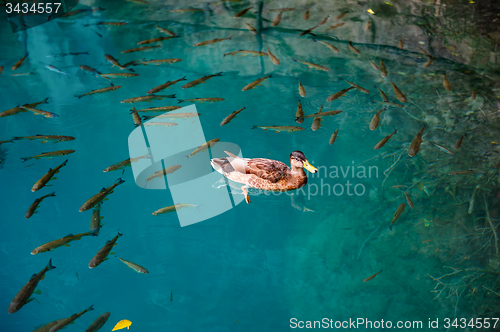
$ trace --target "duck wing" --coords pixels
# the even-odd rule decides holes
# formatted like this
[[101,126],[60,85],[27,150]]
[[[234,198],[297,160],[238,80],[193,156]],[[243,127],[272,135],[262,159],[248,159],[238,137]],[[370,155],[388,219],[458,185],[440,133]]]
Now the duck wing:
[[288,173],[290,170],[287,165],[281,162],[273,160],[260,158],[256,158],[254,159],[250,159],[246,161],[246,165],[245,170],[246,174],[253,174],[262,179],[275,183],[283,179],[287,178]]

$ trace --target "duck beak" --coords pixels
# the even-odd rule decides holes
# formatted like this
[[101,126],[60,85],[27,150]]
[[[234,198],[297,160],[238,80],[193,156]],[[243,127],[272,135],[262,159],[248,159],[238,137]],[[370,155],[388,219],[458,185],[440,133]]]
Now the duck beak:
[[312,173],[316,173],[318,171],[317,168],[316,168],[310,164],[306,159],[303,165],[303,167],[307,170]]

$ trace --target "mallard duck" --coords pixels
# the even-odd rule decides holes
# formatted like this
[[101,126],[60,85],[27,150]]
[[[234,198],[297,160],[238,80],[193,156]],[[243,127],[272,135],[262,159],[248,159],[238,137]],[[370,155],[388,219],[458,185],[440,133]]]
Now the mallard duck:
[[275,191],[288,191],[297,189],[307,184],[307,176],[303,168],[307,169],[310,173],[316,173],[317,169],[308,162],[304,154],[300,151],[295,151],[290,154],[290,160],[291,168],[279,161],[260,158],[251,159],[238,157],[230,152],[224,151],[230,157],[226,158],[215,158],[211,160],[212,167],[227,178],[235,182],[245,184],[242,189],[246,202],[250,204],[250,199],[246,188],[251,187],[264,190]]

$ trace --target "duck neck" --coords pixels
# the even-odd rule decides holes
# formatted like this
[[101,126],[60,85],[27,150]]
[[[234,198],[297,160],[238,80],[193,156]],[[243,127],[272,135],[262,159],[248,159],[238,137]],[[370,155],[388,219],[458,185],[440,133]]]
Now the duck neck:
[[297,175],[301,177],[306,177],[306,174],[303,168],[301,167],[295,167],[292,165],[291,167],[292,173]]

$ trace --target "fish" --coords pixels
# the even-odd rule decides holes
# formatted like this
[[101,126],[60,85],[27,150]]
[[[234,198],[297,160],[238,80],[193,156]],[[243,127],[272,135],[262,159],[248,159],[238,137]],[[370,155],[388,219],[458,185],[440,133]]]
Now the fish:
[[201,12],[205,11],[203,9],[195,8],[185,8],[183,9],[178,9],[170,10],[170,12],[176,12],[181,13],[190,12],[192,13],[197,12]]
[[97,76],[100,76],[101,74],[100,72],[88,66],[84,65],[80,65],[79,68],[85,71],[87,71]]
[[422,136],[425,129],[425,125],[423,125],[419,132],[417,134],[412,141],[412,142],[409,148],[409,152],[408,153],[410,157],[413,157],[419,152],[422,141]]
[[141,125],[142,123],[141,118],[134,106],[133,105],[133,110],[131,110],[131,112],[133,119],[134,123],[136,127]]
[[352,45],[352,41],[350,39],[349,41],[349,45],[348,43],[349,47],[348,45],[349,50],[350,50],[358,55],[359,55],[362,53]]
[[242,91],[246,91],[254,88],[262,84],[260,83],[262,82],[268,78],[272,77],[272,74],[269,75],[261,78],[260,78],[250,83],[244,87],[243,87]]
[[242,10],[235,14],[234,18],[236,18],[240,17],[244,15],[252,8],[254,7],[252,6],[247,8],[246,8]]
[[50,70],[51,71],[61,74],[67,75],[68,74],[55,67],[51,65],[46,65],[46,68]]
[[117,258],[129,267],[133,269],[135,271],[139,273],[148,274],[149,272],[147,269],[139,265],[129,261],[123,259],[117,256]]
[[112,331],[113,331],[125,328],[126,326],[127,330],[132,323],[132,322],[128,320],[120,320],[115,326]]
[[[146,59],[139,59],[137,60],[132,60],[126,63],[121,67],[124,67],[126,70],[127,68],[128,67],[133,65],[134,66],[141,64],[145,64],[140,62],[147,62]],[[134,71],[131,69],[127,69],[131,71]],[[151,60],[154,61],[156,60]]]
[[270,9],[266,11],[269,12],[274,12],[278,11],[279,12],[283,12],[294,11],[295,9],[296,8],[291,8],[291,7],[289,8],[282,8]]
[[48,271],[55,269],[55,268],[52,264],[52,260],[50,259],[46,267],[36,274],[33,274],[30,279],[21,289],[15,296],[11,302],[8,308],[8,313],[10,314],[14,313],[18,311],[26,304],[35,299],[30,297],[35,290],[39,282],[45,277],[45,273]]
[[169,174],[171,174],[176,171],[182,167],[181,165],[174,165],[156,172],[152,175],[147,178],[146,181],[147,182],[148,182],[156,178],[159,178]]
[[128,70],[134,72],[134,70],[132,69],[128,69],[124,66],[120,65],[116,59],[112,56],[108,54],[105,54],[105,56],[106,60],[112,64],[112,67],[116,66],[122,70]]
[[32,159],[37,159],[47,157],[50,159],[53,157],[60,156],[62,156],[73,153],[76,151],[74,150],[57,150],[59,151],[45,152],[35,156],[20,158],[24,161],[22,162],[25,162]]
[[329,140],[329,145],[331,145],[336,141],[338,134],[339,128],[337,128],[335,132],[332,135]]
[[34,332],[47,332],[60,321],[63,319],[59,319],[54,321],[53,321],[42,326],[33,331]]
[[318,117],[333,116],[342,113],[342,111],[338,110],[330,110],[332,111],[320,112],[319,112],[305,116],[305,118]]
[[85,24],[84,27],[86,26],[97,25],[114,26],[118,26],[127,25],[127,23],[125,22],[97,22],[99,23],[91,24]]
[[[158,48],[162,46],[159,43],[158,45],[146,46],[139,47],[126,50],[125,50],[121,52],[122,54],[126,53],[130,53],[135,52],[149,50],[154,48]],[[172,37],[163,37],[166,38],[174,38]]]
[[230,122],[231,120],[243,110],[246,108],[244,107],[238,110],[233,112],[225,118],[223,120],[220,125],[221,126],[223,126]]
[[[9,115],[14,115],[21,112],[26,112],[27,110],[22,108],[22,107],[19,106],[14,108],[6,110],[7,111],[0,112],[0,117],[11,116]],[[32,108],[36,107],[40,104],[47,104],[48,102],[48,98],[45,98],[45,99],[39,102],[30,104],[25,104],[21,106],[23,106]]]
[[443,75],[443,84],[444,88],[448,91],[451,91],[451,86],[447,78],[446,79],[446,75]]
[[113,78],[120,77],[136,77],[140,75],[136,73],[110,73],[106,74],[101,74],[99,75],[105,78],[109,77]]
[[151,95],[137,97],[129,98],[121,101],[121,103],[127,103],[146,102],[150,102],[153,100],[160,100],[164,98],[175,98],[176,96],[175,94],[167,95],[161,95],[149,94]]
[[190,99],[178,100],[178,103],[189,102],[195,102],[197,101],[201,103],[205,102],[209,102],[211,103],[220,101],[224,101],[226,99],[222,98],[193,98],[195,99]]
[[171,303],[173,300],[173,293],[171,290],[170,299]]
[[79,99],[85,96],[90,95],[103,93],[116,90],[122,87],[120,86],[111,86],[109,87],[103,88],[90,91],[81,95],[76,95],[74,96],[79,98]]
[[308,20],[310,17],[309,8],[304,14],[303,18],[304,20]]
[[333,45],[329,43],[319,40],[313,39],[313,41],[318,42],[326,46],[334,52],[337,53],[341,52],[338,50],[340,49],[338,49]]
[[304,130],[306,129],[301,127],[295,126],[259,126],[255,125],[250,129],[254,129],[259,128],[265,130],[271,130],[276,131],[276,133],[283,131],[285,131],[291,133],[291,132]]
[[370,19],[368,19],[364,27],[364,31],[369,31],[371,27],[371,23]]
[[429,57],[428,61],[424,63],[423,68],[427,68],[431,65],[435,58],[436,57]]
[[222,72],[219,72],[219,73],[211,75],[204,76],[200,78],[187,83],[181,88],[184,89],[190,88],[205,82],[213,77],[220,76],[222,76]]
[[70,234],[62,238],[55,240],[49,242],[39,246],[32,250],[31,254],[34,255],[45,252],[54,250],[55,249],[62,246],[68,246],[69,248],[69,243],[76,240],[80,240],[82,238],[80,237],[89,236],[94,236],[94,232],[85,232],[87,233],[82,233],[74,235]]
[[50,180],[55,179],[54,176],[55,174],[59,173],[60,169],[66,165],[68,161],[68,159],[66,159],[63,163],[53,169],[51,167],[48,172],[34,184],[31,190],[33,192],[35,192],[43,188]]
[[366,89],[360,86],[346,80],[344,80],[345,82],[349,84],[353,87],[364,93],[369,94],[369,91]]
[[382,98],[384,102],[389,102],[389,100],[386,94],[379,88],[379,91]]
[[404,195],[408,204],[412,209],[414,208],[414,204],[411,199],[407,192],[404,192]]
[[102,228],[101,221],[104,218],[100,216],[101,204],[102,203],[98,203],[93,209],[93,211],[90,224],[90,230],[93,235],[98,236],[101,226]]
[[237,50],[239,51],[235,51],[223,54],[223,57],[229,55],[233,56],[237,54],[241,54],[241,56],[245,56],[247,54],[255,56],[268,56],[269,54],[264,52],[248,50]]
[[[165,40],[168,40],[173,38],[177,38],[180,36],[169,36],[167,37],[159,37],[142,41],[141,41],[136,44],[140,45],[153,43],[158,42]],[[140,47],[135,49],[131,49],[126,51],[121,52],[124,53],[129,53],[133,52],[140,51],[157,47],[160,47],[159,43],[158,45],[151,46],[147,46],[144,48]]]
[[7,143],[14,143],[14,139],[12,139],[8,140],[0,141],[0,145]]
[[182,108],[181,106],[163,106],[161,107],[156,107],[145,109],[135,110],[138,112],[150,112],[167,111],[171,111],[176,110]]
[[306,91],[300,81],[299,80],[299,84],[298,87],[300,96],[305,97],[306,95]]
[[336,24],[335,24],[326,29],[325,32],[329,31],[327,30],[332,30],[336,28],[344,25],[345,23],[346,22],[341,22]]
[[267,52],[272,63],[276,65],[279,65],[280,64],[280,60],[272,53],[271,52],[269,49],[269,47],[267,47],[268,52]]
[[431,55],[426,51],[419,45],[417,43],[417,46],[424,55],[430,58],[431,58]]
[[433,144],[440,149],[440,150],[449,154],[452,154],[453,156],[454,152],[446,148],[435,143]]
[[274,27],[278,25],[279,25],[280,21],[281,21],[283,12],[281,10],[279,13],[274,19],[271,24],[272,27]]
[[343,18],[348,12],[349,11],[344,11],[346,12],[343,12],[337,16],[334,20],[339,20]]
[[185,157],[189,158],[194,156],[198,153],[200,152],[204,152],[210,148],[211,148],[220,141],[216,138],[209,141],[208,141],[197,148],[192,152],[188,155]]
[[24,109],[28,111],[30,111],[37,115],[42,115],[46,117],[47,118],[55,118],[60,116],[58,115],[50,112],[24,106],[20,106]]
[[124,183],[126,181],[119,178],[115,181],[115,183],[114,184],[107,188],[103,187],[100,192],[96,194],[90,198],[80,207],[79,212],[82,212],[88,210],[92,208],[99,203],[103,201],[106,197],[108,195],[113,192],[114,189],[119,185]]
[[131,163],[139,161],[141,159],[145,158],[149,158],[149,154],[145,154],[145,155],[133,158],[129,158],[125,160],[118,163],[112,165],[106,168],[105,168],[103,172],[108,172],[123,169],[126,167],[131,165]]
[[86,332],[96,332],[106,323],[109,318],[110,314],[110,312],[106,312],[99,316],[85,331]]
[[449,172],[449,175],[458,175],[469,174],[474,172],[474,170],[464,170],[460,171],[455,171]]
[[3,72],[4,68],[4,66],[0,66],[0,74]]
[[148,65],[152,64],[157,65],[163,64],[166,63],[171,64],[176,63],[182,61],[182,59],[178,58],[169,58],[167,59],[148,60],[140,60],[136,62],[137,64]]
[[[169,118],[171,119],[178,118],[182,118],[186,119],[187,118],[196,117],[200,115],[199,113],[191,112],[188,112],[184,113],[173,113],[163,114],[157,117],[165,118]],[[155,118],[155,116],[143,116],[143,120],[149,120],[153,118]]]
[[89,54],[88,50],[87,52],[74,52],[64,53],[60,53],[53,55],[47,55],[46,57],[50,58],[51,57],[63,57],[71,55],[73,56],[84,55],[89,55]]
[[54,332],[59,331],[59,330],[64,328],[75,321],[77,319],[82,316],[86,312],[94,310],[93,305],[90,306],[90,307],[79,313],[76,313],[69,317],[65,319],[60,320],[57,324],[50,329],[49,332]]
[[407,98],[406,97],[396,85],[391,81],[391,84],[393,88],[393,91],[397,98],[400,102],[405,103],[407,102]]
[[465,138],[467,134],[465,133],[464,133],[455,144],[454,147],[455,149],[459,149],[462,144],[463,139]]
[[337,99],[341,97],[346,93],[354,88],[352,85],[351,87],[344,89],[334,94],[329,96],[326,100],[327,101],[332,101]]
[[302,106],[300,101],[299,99],[296,114],[295,121],[300,124],[303,123],[304,119],[304,114]]
[[217,38],[210,40],[205,41],[194,44],[193,46],[197,47],[199,46],[203,46],[220,42],[227,40],[231,40],[232,38],[232,36],[224,38]]
[[379,121],[380,123],[380,116],[381,112],[385,110],[387,108],[382,108],[384,109],[379,110],[373,117],[369,125],[370,130],[375,130],[379,125],[380,127]]
[[299,35],[300,36],[307,35],[305,34],[310,34],[312,30],[313,30],[319,26],[315,26],[313,27],[312,27],[306,30],[302,31]]
[[380,71],[379,69],[381,77],[386,77],[387,75],[387,71],[385,65],[381,59],[380,60]]
[[402,38],[401,37],[398,43],[398,48],[401,50],[405,49],[404,48],[404,46]]
[[303,64],[308,66],[308,68],[313,68],[318,70],[327,71],[328,73],[329,69],[323,66],[316,64],[300,60],[294,59],[293,60],[297,62],[301,62]]
[[379,274],[383,271],[381,269],[379,272],[365,279],[364,278],[364,282],[365,282],[369,281],[373,279]]
[[16,62],[12,68],[13,71],[17,70],[23,63],[26,58],[28,55],[27,53],[26,55],[17,62]]
[[256,34],[257,34],[257,30],[252,26],[246,22],[244,22],[247,28],[251,33]]
[[126,0],[126,1],[139,4],[148,4],[150,3],[144,0]]
[[25,215],[25,218],[28,219],[36,212],[36,210],[41,202],[46,198],[49,197],[56,197],[55,192],[53,192],[53,193],[45,195],[41,197],[36,199],[31,205],[27,211]]
[[318,27],[326,23],[329,17],[329,15],[328,15],[321,21],[320,20],[320,24],[319,22],[317,26]]
[[371,60],[369,60],[370,63],[373,68],[377,71],[379,71],[379,67]]
[[25,73],[18,73],[12,74],[10,75],[14,77],[21,76],[28,76],[34,74],[33,72],[27,72]]
[[187,207],[195,207],[195,205],[189,204],[176,204],[174,205],[169,206],[156,210],[151,214],[156,216],[156,215],[168,213],[173,212],[179,209]]
[[164,28],[160,27],[157,25],[156,24],[156,28],[162,32],[168,34],[172,36],[178,36],[173,32]]
[[394,215],[390,226],[389,227],[390,230],[392,230],[392,227],[396,220],[401,216],[405,209],[406,205],[405,203],[401,203],[397,209]]
[[[316,117],[315,117],[311,126],[312,131],[315,131],[321,127],[321,122],[324,120],[320,117],[318,116]],[[322,111],[323,105],[321,105],[319,111],[316,113],[321,113]]]
[[112,240],[108,240],[104,246],[100,249],[90,261],[88,265],[90,269],[94,268],[101,264],[103,261],[107,260],[107,257],[110,253],[112,249],[116,244],[118,238],[122,236],[122,234],[118,232],[118,233]]
[[397,131],[396,129],[393,133],[387,136],[375,145],[374,149],[376,150],[384,146],[389,140],[393,135],[397,133]]

